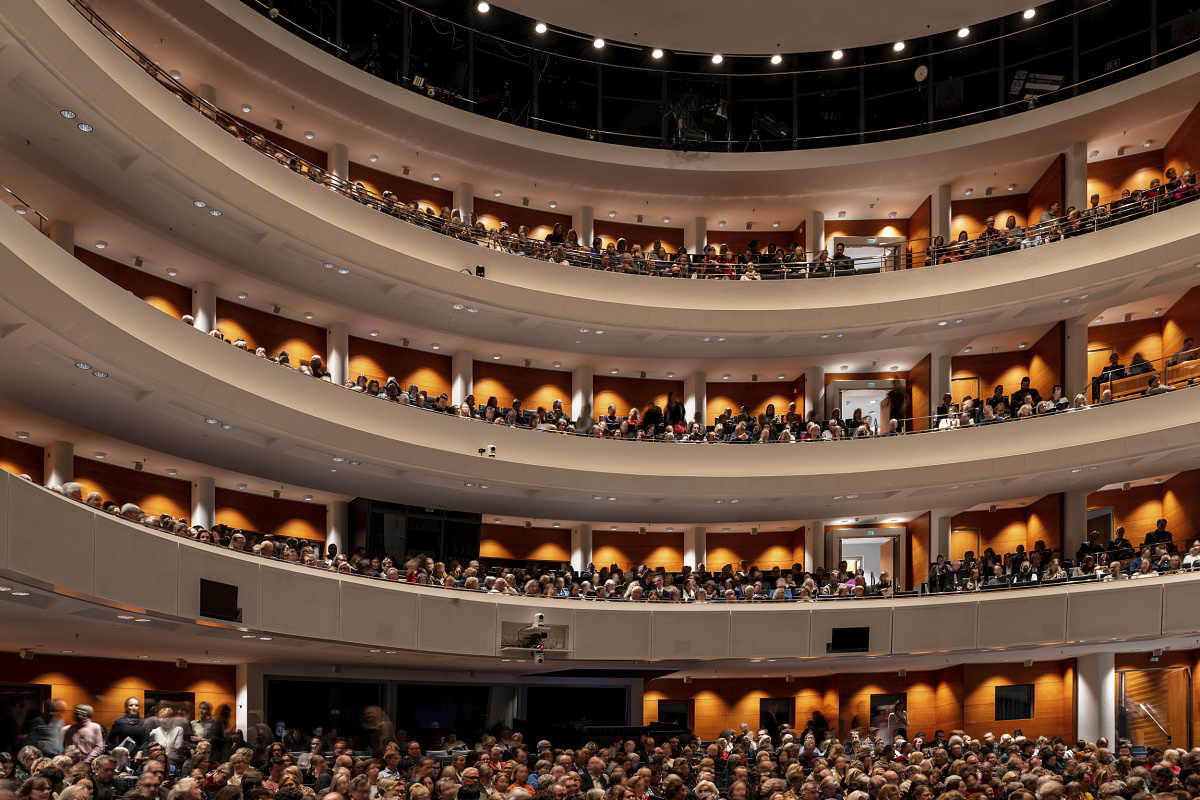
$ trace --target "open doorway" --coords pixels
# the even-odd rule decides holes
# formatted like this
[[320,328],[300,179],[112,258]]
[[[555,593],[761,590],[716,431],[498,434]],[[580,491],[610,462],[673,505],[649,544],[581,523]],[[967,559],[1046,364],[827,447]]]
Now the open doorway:
[[848,571],[853,572],[861,568],[871,586],[879,581],[882,574],[886,573],[895,581],[896,572],[895,557],[895,538],[887,536],[878,537],[869,536],[863,537],[841,539],[839,560],[846,562]]
[[904,269],[906,264],[905,241],[903,237],[848,237],[836,236],[827,244],[832,254],[838,244],[843,244],[845,254],[853,259],[855,271],[859,273],[866,273]]
[[1095,508],[1087,510],[1087,525],[1086,529],[1088,534],[1094,531],[1099,533],[1099,543],[1106,544],[1112,540],[1114,529],[1113,508]]
[[[848,389],[840,389],[839,407],[843,419],[847,420],[852,419],[855,410],[861,410],[863,419],[868,421],[870,429],[874,432],[878,431],[880,418],[881,406],[888,393],[886,389],[879,388],[861,389]],[[853,434],[852,430],[847,434]]]

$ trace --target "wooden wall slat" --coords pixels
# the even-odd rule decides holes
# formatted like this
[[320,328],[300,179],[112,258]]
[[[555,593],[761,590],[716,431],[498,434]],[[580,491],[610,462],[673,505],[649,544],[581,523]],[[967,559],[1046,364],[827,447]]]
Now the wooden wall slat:
[[975,239],[986,227],[985,223],[988,216],[994,216],[996,220],[995,225],[997,229],[1005,227],[1008,215],[1016,216],[1017,226],[1026,226],[1029,216],[1028,195],[1006,193],[1000,196],[955,200],[951,202],[951,228],[953,237],[957,239],[959,233],[965,230],[971,239]]
[[25,474],[29,475],[32,481],[39,485],[44,485],[45,465],[44,461],[45,457],[43,448],[23,440],[0,437],[0,468],[16,475]]
[[[676,380],[644,379],[605,375],[597,375],[593,377],[594,418],[607,414],[609,405],[615,405],[617,416],[627,416],[632,408],[636,407],[643,416],[648,407],[654,402],[665,410],[669,393],[674,392],[677,400],[684,400],[684,382]],[[694,409],[688,409],[688,420],[694,415]]]
[[[1052,203],[1058,202],[1065,215],[1065,154],[1060,153],[1052,161],[1030,190],[1027,197],[1027,220],[1037,224],[1044,212],[1048,212]],[[1004,220],[997,219],[997,227],[1004,226]]]
[[569,372],[512,366],[491,361],[475,361],[473,367],[473,389],[477,404],[485,404],[490,396],[495,396],[501,407],[509,407],[513,398],[520,399],[525,410],[533,410],[543,406],[549,413],[555,399],[562,399],[564,413],[569,417],[577,412],[572,407],[572,377]]
[[431,186],[366,165],[351,161],[349,165],[349,179],[354,182],[362,182],[364,187],[381,196],[384,191],[391,191],[399,201],[406,203],[417,201],[422,211],[431,208],[439,215],[444,211],[448,214],[453,202],[453,191],[439,186]]
[[216,522],[227,526],[282,538],[294,537],[315,542],[324,542],[326,535],[326,507],[322,504],[279,498],[270,498],[217,486],[215,493]]
[[[349,341],[349,376],[354,380],[360,374],[385,384],[389,377],[394,377],[405,392],[411,383],[428,392],[429,397],[435,399],[443,392],[449,395],[451,387],[452,356],[401,347],[377,340],[350,336]],[[465,398],[450,398],[460,402]]]
[[550,528],[530,528],[484,523],[481,530],[480,558],[509,560],[571,562],[571,530]]
[[1099,194],[1101,203],[1106,204],[1119,199],[1123,190],[1143,189],[1149,186],[1151,181],[1156,178],[1162,178],[1164,170],[1164,150],[1142,150],[1121,157],[1095,162],[1089,162],[1087,170],[1087,187],[1088,205],[1093,194]]
[[287,350],[291,366],[295,368],[315,355],[320,355],[328,365],[326,332],[324,328],[262,311],[217,297],[216,304],[217,329],[221,331],[227,341],[232,342],[238,338],[244,338],[251,354],[259,347],[263,347],[271,358]]
[[117,466],[97,459],[75,456],[74,461],[75,481],[85,486],[85,497],[88,492],[99,492],[105,501],[112,501],[119,504],[134,503],[144,512],[152,515],[166,513],[177,518],[191,519],[191,487],[188,481]]
[[99,274],[153,306],[177,319],[192,313],[192,290],[187,287],[159,277],[143,270],[104,257],[87,248],[75,247],[74,252],[75,258]]
[[623,570],[635,569],[642,564],[651,567],[661,566],[670,571],[680,571],[683,565],[683,532],[650,532],[644,535],[627,531],[593,531],[593,560],[597,566],[608,566],[614,562]]

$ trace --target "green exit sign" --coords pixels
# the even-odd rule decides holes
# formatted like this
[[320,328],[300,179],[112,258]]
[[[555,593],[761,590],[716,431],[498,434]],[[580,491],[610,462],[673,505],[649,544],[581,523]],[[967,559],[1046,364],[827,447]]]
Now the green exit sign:
[[876,241],[876,237],[869,237],[867,241],[868,246],[869,245],[874,245]]
[[875,533],[876,532],[872,530],[868,530],[867,533],[868,536],[873,536]]
[[875,382],[871,381],[872,382],[867,382],[867,388],[874,388],[875,386]]

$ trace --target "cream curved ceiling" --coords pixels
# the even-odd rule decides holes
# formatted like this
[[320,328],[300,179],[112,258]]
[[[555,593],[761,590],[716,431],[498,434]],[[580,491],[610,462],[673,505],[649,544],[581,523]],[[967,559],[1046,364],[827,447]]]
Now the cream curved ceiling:
[[658,0],[648,3],[641,0],[605,0],[602,8],[590,0],[507,0],[493,5],[569,30],[616,41],[680,51],[746,54],[812,52],[874,45],[954,30],[1030,8],[1031,0],[1000,0],[985,4],[956,0],[912,0],[902,3],[873,0],[752,0],[738,4],[736,13],[722,0]]

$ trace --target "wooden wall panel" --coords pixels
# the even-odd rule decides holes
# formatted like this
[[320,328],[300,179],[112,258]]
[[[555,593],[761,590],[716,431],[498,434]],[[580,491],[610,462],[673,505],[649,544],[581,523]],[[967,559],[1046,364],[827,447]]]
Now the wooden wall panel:
[[[508,222],[510,234],[516,236],[521,225],[525,225],[529,228],[528,237],[537,240],[543,240],[553,232],[553,228],[556,223],[562,223],[564,236],[572,227],[572,216],[566,214],[504,203],[477,196],[473,201],[474,212],[488,230],[498,230],[501,222]],[[590,242],[586,243],[579,242],[590,246]]]
[[1191,289],[1167,311],[1163,318],[1162,353],[1169,357],[1181,349],[1186,338],[1190,337],[1200,341],[1200,293],[1200,286]]
[[826,219],[825,234],[826,247],[832,252],[836,244],[835,239],[839,237],[895,237],[908,238],[909,220],[905,219],[884,219],[862,220],[836,219]]
[[129,697],[137,697],[145,712],[145,691],[191,692],[195,694],[195,702],[208,701],[216,714],[223,705],[236,712],[235,666],[229,666],[190,662],[187,669],[179,669],[171,662],[77,657],[39,653],[35,660],[23,660],[17,652],[0,653],[0,672],[8,683],[48,685],[52,697],[64,699],[70,708],[79,703],[91,704],[95,710],[94,720],[110,730],[113,721],[124,714],[124,702]]
[[599,566],[607,566],[615,562],[622,570],[636,569],[640,564],[652,567],[661,566],[670,571],[680,571],[683,565],[683,532],[652,532],[642,535],[634,531],[593,531],[593,561]]
[[572,408],[572,377],[569,372],[512,366],[489,361],[475,361],[473,368],[473,390],[478,405],[486,403],[489,397],[495,396],[501,407],[509,407],[513,398],[520,399],[525,409],[533,410],[543,406],[548,412],[552,409],[554,400],[562,399],[564,415],[571,416],[576,410]]
[[808,252],[807,247],[807,241],[806,220],[801,220],[799,224],[793,231],[792,236],[792,240],[798,244],[801,251]]
[[217,297],[216,304],[217,328],[230,343],[239,338],[245,339],[249,351],[253,353],[257,347],[263,347],[272,358],[287,350],[291,364],[294,369],[314,355],[321,355],[327,365],[329,360],[326,353],[326,333],[324,328],[255,309]]
[[845,736],[858,729],[865,738],[867,730],[871,725],[870,712],[870,697],[874,694],[905,694],[909,721],[908,731],[911,736],[920,730],[931,736],[936,729],[950,730],[961,727],[963,687],[962,666],[943,670],[909,671],[905,677],[899,677],[895,671],[883,674],[845,674],[840,677],[840,696],[837,729]]
[[728,245],[729,252],[736,256],[742,255],[749,244],[752,240],[758,240],[760,248],[760,253],[766,253],[768,243],[774,243],[780,248],[786,251],[790,246],[792,242],[800,243],[792,231],[771,228],[763,231],[753,231],[720,229],[707,231],[707,243],[713,245],[719,254],[722,243]]
[[[1073,741],[1074,717],[1073,698],[1070,692],[1064,690],[1064,672],[1074,669],[1073,660],[1036,662],[1029,668],[1018,662],[983,664],[966,664],[963,668],[965,689],[963,713],[965,729],[977,736],[991,731],[999,738],[1000,733],[1011,732],[1017,728],[1051,737],[1057,735],[1068,741]],[[1026,720],[995,720],[995,690],[997,686],[1023,685],[1031,683],[1034,687],[1033,718]]]
[[[1050,205],[1054,202],[1058,202],[1065,212],[1065,155],[1061,153],[1051,161],[1051,163],[1029,191],[1026,202],[1028,219],[1036,223],[1044,212],[1049,211]],[[1004,220],[997,219],[997,227],[1004,225]]]
[[[1010,396],[1019,389],[1021,380],[1029,374],[1029,360],[1027,351],[1011,351],[990,354],[968,355],[957,355],[952,358],[952,381],[962,379],[978,379],[980,395],[984,397],[991,396],[996,384],[1003,385],[1003,394]],[[956,403],[963,401],[963,392],[953,389],[953,398]],[[941,398],[932,398],[931,402],[936,406],[941,403]]]
[[1165,145],[1163,155],[1163,169],[1174,168],[1181,175],[1186,168],[1194,172],[1200,169],[1200,105],[1197,105]]
[[1148,360],[1155,361],[1162,357],[1162,337],[1163,319],[1159,317],[1151,317],[1143,319],[1104,325],[1094,325],[1088,327],[1088,352],[1111,349],[1118,353],[1122,364],[1128,366],[1135,354],[1140,353]]
[[44,485],[45,465],[43,448],[23,440],[0,437],[0,468],[15,475],[25,474],[29,475],[33,482],[39,485]]
[[1008,216],[1015,215],[1018,226],[1027,225],[1028,215],[1028,195],[1004,193],[1006,195],[951,201],[951,224],[952,238],[957,239],[960,232],[965,230],[970,238],[974,239],[985,229],[987,216],[995,216],[997,229],[1005,227]]
[[85,486],[85,494],[95,491],[100,493],[105,502],[112,501],[119,504],[134,503],[143,511],[150,515],[166,513],[177,518],[191,519],[191,487],[188,481],[117,466],[96,459],[76,456],[74,460],[75,481]]
[[608,219],[596,218],[594,222],[594,236],[600,238],[604,247],[611,242],[615,244],[619,238],[625,238],[630,248],[637,243],[645,253],[656,239],[660,239],[663,246],[669,254],[673,255],[684,245],[685,236],[682,228],[614,222]]
[[[981,511],[968,511],[954,515],[951,520],[951,531],[961,529],[979,529],[979,546],[976,556],[990,546],[997,555],[1014,552],[1017,545],[1024,545],[1027,551],[1032,543],[1028,536],[1028,516],[1024,508],[999,509],[995,512]],[[937,553],[930,552],[931,558],[936,558]],[[947,557],[951,557],[952,553],[945,553]]]
[[242,123],[253,130],[259,133],[270,142],[282,148],[287,150],[322,169],[327,169],[328,157],[326,152],[304,141],[296,140],[283,136],[277,129],[261,127],[243,119]]
[[1095,492],[1088,495],[1087,504],[1088,509],[1112,508],[1115,526],[1125,526],[1128,539],[1136,546],[1141,544],[1146,534],[1155,529],[1156,520],[1163,517],[1163,485],[1133,486],[1129,491],[1115,490]]
[[904,588],[911,590],[927,580],[929,563],[936,559],[936,554],[931,553],[930,529],[931,519],[931,512],[926,512],[907,523],[904,541],[907,573]]
[[324,542],[327,530],[326,521],[326,507],[321,504],[278,498],[270,498],[239,491],[217,487],[215,492],[216,522],[235,528],[283,538],[292,537],[317,542]]
[[453,207],[453,191],[439,186],[431,186],[400,176],[391,174],[367,165],[349,162],[349,179],[354,182],[362,182],[366,188],[379,195],[386,191],[391,191],[397,199],[405,203],[417,201],[422,211],[431,208],[438,214]]
[[695,679],[692,684],[685,684],[682,680],[663,678],[646,682],[643,694],[644,721],[648,723],[657,719],[658,702],[662,700],[693,701],[695,733],[706,741],[715,740],[725,728],[737,730],[744,721],[757,731],[760,720],[760,699],[791,699],[793,707],[793,725],[802,729],[814,710],[822,710],[831,724],[836,727],[837,694],[835,678],[832,706],[835,710],[833,717],[829,715],[830,704],[826,702],[825,681],[820,678],[798,677],[794,683],[788,683],[782,678],[746,679]]
[[526,529],[522,527],[484,523],[481,529],[480,558],[525,561],[571,562],[571,533],[569,529],[542,528]]
[[928,430],[931,426],[930,418],[935,414],[937,402],[931,395],[931,355],[927,355],[909,370],[907,381],[908,407],[905,412],[905,416],[911,418],[911,430],[918,431]]
[[1168,520],[1168,530],[1173,532],[1176,543],[1185,543],[1200,535],[1200,470],[1189,470],[1178,474],[1162,484],[1162,517]]
[[910,268],[917,268],[925,266],[925,255],[931,242],[932,232],[932,218],[931,213],[932,199],[930,195],[910,216],[908,234],[910,241],[909,251],[910,261]]
[[[1038,390],[1043,399],[1051,398],[1054,385],[1061,383],[1065,337],[1065,323],[1060,321],[1038,340],[1029,350],[1029,365],[1028,374],[1031,379],[1031,387]],[[1072,399],[1076,393],[1087,393],[1088,386],[1063,387],[1065,396]]]
[[[628,415],[631,408],[636,407],[643,416],[647,408],[653,403],[665,409],[669,393],[674,392],[678,400],[684,400],[684,382],[676,380],[664,380],[632,378],[608,375],[595,375],[593,379],[593,395],[594,399],[593,418],[605,415],[610,404],[615,406],[617,415],[622,416]],[[688,420],[694,416],[694,409],[688,409]]]
[[1120,198],[1123,190],[1145,189],[1154,178],[1162,178],[1164,169],[1164,150],[1147,150],[1143,149],[1125,156],[1089,163],[1087,171],[1087,189],[1088,205],[1093,194],[1100,194],[1100,203],[1108,203]]
[[717,571],[727,563],[735,567],[743,560],[766,571],[775,567],[790,568],[796,562],[793,531],[780,531],[771,530],[752,535],[748,532],[708,533],[706,539],[706,564],[710,570]]
[[[1027,507],[1027,550],[1032,550],[1038,541],[1044,541],[1046,547],[1050,550],[1060,549],[1062,545],[1062,493],[1055,493],[1046,496]],[[1062,554],[1067,558],[1073,558],[1074,554]]]
[[742,405],[746,406],[751,414],[756,415],[765,412],[767,405],[774,404],[776,414],[786,413],[793,397],[790,393],[792,387],[782,381],[737,382],[721,381],[716,383],[710,382],[706,384],[706,422],[709,424],[727,408],[731,408],[735,416]]
[[[405,391],[412,383],[428,393],[429,397],[435,398],[442,393],[450,394],[452,366],[452,356],[401,347],[376,340],[350,336],[349,341],[349,375],[353,380],[360,374],[384,384],[389,377],[394,377]],[[465,398],[450,398],[457,403]]]
[[77,246],[74,252],[75,258],[99,274],[153,306],[177,319],[192,313],[192,292],[189,288],[141,270],[101,256],[93,251]]

